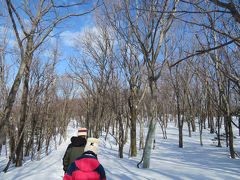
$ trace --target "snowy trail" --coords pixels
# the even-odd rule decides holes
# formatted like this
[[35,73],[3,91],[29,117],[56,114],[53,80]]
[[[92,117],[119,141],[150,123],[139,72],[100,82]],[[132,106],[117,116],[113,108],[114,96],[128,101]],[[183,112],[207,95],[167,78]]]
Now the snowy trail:
[[9,170],[6,174],[2,173],[0,175],[0,179],[13,180],[43,180],[47,179],[54,180],[60,180],[64,179],[62,178],[64,174],[63,173],[62,159],[66,149],[70,141],[71,136],[76,134],[76,130],[69,127],[68,130],[68,139],[59,146],[57,150],[53,150],[49,155],[43,158],[39,161],[34,161],[32,162],[30,161],[24,164],[24,166],[15,169]]
[[62,167],[62,156],[64,152],[64,143],[60,146],[58,150],[46,157],[40,161],[36,161],[27,163],[27,164],[22,167],[12,170],[2,176],[2,178],[8,180],[8,179],[23,180],[41,180],[46,179],[47,176],[49,180],[50,179],[62,179],[63,174]]
[[[185,131],[184,141],[185,141],[183,149],[178,148],[178,137],[176,127],[168,127],[168,139],[162,139],[162,135],[160,133],[156,135],[156,149],[152,152],[150,169],[138,169],[136,166],[140,159],[140,154],[138,157],[129,159],[127,154],[124,155],[124,159],[117,159],[117,146],[115,149],[107,148],[103,148],[102,152],[102,159],[100,159],[105,168],[109,180],[135,180],[133,179],[141,180],[157,180],[161,179],[168,180],[200,180],[205,179],[224,180],[228,179],[235,180],[240,180],[240,159],[233,160],[228,158],[228,149],[224,148],[216,149],[216,147],[211,145],[213,141],[209,140],[209,133],[207,138],[203,140],[205,144],[202,148],[198,142],[198,133],[193,133],[192,138],[187,137],[187,131]],[[125,152],[128,152],[129,145],[125,147]]]
[[[138,169],[136,165],[141,157],[142,152],[138,152],[138,157],[132,158],[128,158],[129,142],[124,149],[124,159],[118,159],[118,148],[115,143],[113,138],[109,135],[106,142],[104,141],[104,137],[101,137],[100,146],[98,157],[100,163],[104,166],[108,180],[157,180],[161,179],[168,180],[200,180],[205,179],[224,180],[228,179],[235,180],[240,180],[240,159],[233,160],[228,158],[228,149],[223,147],[216,149],[218,147],[213,146],[209,136],[213,136],[206,131],[204,132],[203,141],[204,145],[202,148],[199,144],[199,137],[198,132],[192,133],[192,138],[188,137],[187,129],[184,130],[184,148],[182,149],[178,148],[178,133],[177,128],[170,124],[167,131],[168,135],[168,139],[163,139],[161,132],[158,128],[156,138],[156,149],[152,151],[151,162],[150,169]],[[49,156],[45,157],[40,161],[28,161],[23,167],[10,169],[8,173],[0,173],[0,180],[46,180],[44,179],[58,180],[62,179],[63,174],[62,165],[62,158],[69,143],[71,136],[76,135],[77,129],[69,125],[68,132],[68,139],[59,146],[58,149],[51,152]],[[239,145],[239,136],[235,140],[236,146],[236,150],[240,152]]]

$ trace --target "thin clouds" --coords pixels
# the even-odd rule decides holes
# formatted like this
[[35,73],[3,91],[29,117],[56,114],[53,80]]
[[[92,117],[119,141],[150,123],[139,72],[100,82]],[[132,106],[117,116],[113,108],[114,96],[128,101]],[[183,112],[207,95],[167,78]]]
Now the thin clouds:
[[63,43],[63,45],[71,47],[75,47],[77,43],[77,39],[81,36],[82,36],[82,32],[80,31],[81,32],[76,31],[78,32],[64,31],[66,32],[61,33],[60,38],[61,36],[61,40]]
[[97,29],[94,25],[93,27],[88,27],[84,28],[80,31],[76,31],[74,32],[70,31],[66,31],[62,33],[61,32],[60,38],[61,36],[61,40],[65,46],[72,47],[79,47],[79,44],[84,37],[85,37],[86,33],[87,32],[91,31],[96,33],[97,35],[98,31]]

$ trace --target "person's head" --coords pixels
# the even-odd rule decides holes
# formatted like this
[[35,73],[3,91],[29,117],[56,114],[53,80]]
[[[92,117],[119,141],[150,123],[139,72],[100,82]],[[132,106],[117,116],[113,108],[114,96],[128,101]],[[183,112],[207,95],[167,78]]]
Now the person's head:
[[84,138],[88,137],[87,136],[87,128],[79,128],[78,131],[78,136],[80,136]]
[[84,152],[91,151],[97,155],[98,151],[98,146],[99,140],[95,138],[88,138],[87,141],[87,143],[84,149]]

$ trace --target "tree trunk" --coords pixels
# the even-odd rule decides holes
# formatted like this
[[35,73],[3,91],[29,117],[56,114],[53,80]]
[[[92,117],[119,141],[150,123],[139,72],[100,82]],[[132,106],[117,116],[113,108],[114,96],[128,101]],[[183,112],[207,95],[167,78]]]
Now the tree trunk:
[[229,131],[228,127],[229,129],[227,121],[228,120],[226,116],[224,116],[224,124],[225,130],[226,138],[225,142],[226,140],[226,147],[229,147]]
[[30,73],[29,71],[29,67],[28,65],[25,71],[25,77],[23,87],[22,98],[21,103],[20,120],[20,125],[18,133],[18,138],[19,136],[20,140],[17,146],[16,153],[16,162],[15,166],[18,167],[22,166],[23,155],[24,137],[24,129],[25,123],[27,116],[27,109],[28,93],[29,89],[28,86]]
[[239,137],[240,135],[240,117],[239,115],[238,121],[239,133]]
[[182,117],[178,118],[178,123],[179,121],[178,125],[179,131],[179,148],[183,148],[183,124],[181,118]]
[[139,146],[139,150],[142,149],[144,149],[144,130],[143,126],[144,128],[143,121],[141,118],[140,123],[140,137]]
[[233,137],[232,122],[231,124],[232,119],[231,115],[228,115],[227,118],[227,123],[229,134],[229,147],[231,158],[235,159],[235,153],[234,148]]
[[167,131],[166,131],[168,123],[168,118],[169,120],[167,113],[163,123],[164,131],[164,139],[167,139]]
[[130,140],[131,144],[131,149],[130,156],[133,157],[137,156],[137,151],[136,136],[136,125],[137,115],[136,108],[133,103],[131,103],[129,102],[130,111],[130,115],[131,129],[131,142]]
[[[44,120],[46,119],[42,119],[41,121],[41,125],[39,129],[39,132],[37,144],[37,159],[38,161],[41,160],[42,147],[43,141],[44,131],[43,133],[44,129],[43,130],[44,126]],[[60,140],[58,141],[61,141],[62,134],[61,136],[60,134]]]
[[10,141],[9,139],[10,149],[10,153],[9,160],[6,166],[3,171],[4,172],[6,173],[7,172],[9,167],[11,163],[11,162],[15,163],[15,145],[16,147],[15,140],[14,130],[16,127],[12,124],[7,124],[9,125],[8,130],[9,128],[9,137]]
[[152,145],[154,137],[156,124],[156,118],[155,113],[156,115],[157,97],[157,88],[154,81],[150,80],[149,83],[149,84],[151,91],[151,99],[150,106],[151,104],[150,115],[150,122],[148,130],[148,132],[145,144],[143,155],[143,168],[149,168],[150,166],[150,160]]
[[13,105],[15,101],[16,95],[20,85],[22,76],[24,72],[26,65],[26,64],[25,60],[22,60],[17,74],[8,96],[7,99],[6,105],[3,113],[3,117],[1,118],[0,125],[0,131],[2,131],[4,126],[4,125],[9,123],[9,120]]
[[187,125],[188,123],[188,127],[189,137],[191,137],[191,123],[188,119]]
[[36,122],[37,115],[34,113],[32,117],[31,128],[31,132],[30,137],[27,144],[25,151],[25,156],[29,156],[30,154],[30,149],[31,151],[33,144],[34,146],[34,135],[36,127],[37,121]]
[[2,151],[2,146],[6,144],[6,139],[5,128],[4,131],[0,131],[0,140],[1,138],[0,143],[0,156]]
[[123,154],[124,140],[124,131],[122,119],[121,114],[118,114],[118,118],[117,119],[119,123],[119,157],[122,158],[123,158]]
[[203,146],[202,137],[203,123],[203,119],[200,114],[199,121],[199,127],[200,141],[200,145]]
[[5,123],[9,123],[9,120],[13,105],[15,101],[16,95],[20,85],[23,74],[26,73],[27,70],[29,74],[29,70],[32,59],[33,51],[32,53],[33,43],[33,37],[32,35],[28,37],[27,41],[26,50],[25,52],[21,51],[21,61],[20,66],[19,68],[13,84],[11,88],[10,92],[7,98],[7,101],[6,106],[3,113],[4,113],[4,115],[0,122],[0,131],[2,131],[3,126],[4,128]]
[[45,153],[47,157],[49,154],[49,147],[51,139],[51,137],[47,137],[46,142],[46,146]]
[[195,132],[196,132],[196,127],[194,118],[191,122],[192,127],[192,131]]
[[150,122],[147,136],[144,149],[143,167],[144,168],[149,168],[150,166],[150,158],[152,146],[154,135],[154,133],[156,125],[155,118],[153,117],[152,116]]
[[179,100],[180,100],[179,94],[179,90],[176,90],[177,92],[176,96],[177,100],[177,118],[179,134],[179,148],[183,148],[183,131],[182,133],[183,125],[182,119],[181,117],[180,104]]
[[106,142],[108,134],[109,133],[110,125],[111,120],[110,119],[106,125],[105,124],[106,127],[105,128],[106,134],[104,139],[105,139]]
[[41,160],[42,146],[42,135],[40,135],[37,146],[38,146],[37,149],[37,159],[38,161]]
[[220,115],[218,115],[217,120],[217,129],[218,127],[217,135],[218,143],[217,147],[223,147],[221,145],[220,132],[221,127],[220,122]]
[[114,137],[115,133],[115,121],[113,121],[112,128],[112,134]]
[[209,117],[210,133],[213,134],[214,132],[214,121],[212,116]]

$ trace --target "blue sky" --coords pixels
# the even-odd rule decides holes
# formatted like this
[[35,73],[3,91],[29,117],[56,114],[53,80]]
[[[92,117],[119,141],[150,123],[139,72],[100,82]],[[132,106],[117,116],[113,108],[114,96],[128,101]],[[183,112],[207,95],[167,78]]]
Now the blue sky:
[[92,13],[79,17],[77,17],[71,18],[65,22],[60,25],[55,31],[56,32],[60,32],[59,37],[60,35],[60,49],[62,57],[61,56],[61,61],[58,65],[57,68],[57,72],[60,74],[64,73],[68,68],[68,60],[70,57],[79,55],[79,54],[76,49],[76,43],[75,39],[77,38],[81,38],[82,35],[84,31],[84,29],[89,28],[93,28],[94,26],[94,22]]
[[[58,43],[59,50],[61,54],[61,60],[57,66],[56,70],[58,74],[63,74],[68,68],[68,60],[70,56],[76,55],[76,50],[74,50],[74,39],[77,36],[81,36],[83,29],[87,27],[89,28],[94,27],[93,15],[94,14],[90,13],[80,17],[73,17],[66,20],[59,24],[54,30],[51,34],[53,37],[47,40],[46,44],[42,46],[50,51],[52,47],[48,46],[54,46],[54,43]],[[24,14],[21,8],[21,1],[16,0],[12,0],[14,5],[21,17],[24,21],[26,27],[30,21],[29,17]],[[72,8],[67,10],[65,9],[61,9],[60,13],[65,14],[71,12],[81,13],[89,9],[92,5],[88,4],[77,8]],[[9,38],[8,49],[15,52],[14,47],[17,49],[17,44],[15,39],[15,35],[13,31],[9,30],[8,35]],[[3,18],[0,17],[0,35],[2,36],[3,32],[3,28],[8,20],[8,28],[11,29],[12,27],[9,17]],[[7,55],[6,60],[9,65],[15,64],[17,56],[10,55],[12,56]],[[0,3],[0,10],[6,15],[7,15],[6,7]],[[58,3],[65,3],[63,2],[70,3],[75,1],[63,0],[60,1],[55,1]],[[11,71],[11,78],[14,78],[14,74],[17,68],[13,68]],[[36,13],[32,4],[30,4],[31,10],[34,14]],[[47,18],[51,17],[54,14],[50,14]],[[38,2],[37,0],[33,2]],[[47,52],[45,54],[47,57]]]

